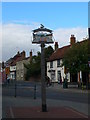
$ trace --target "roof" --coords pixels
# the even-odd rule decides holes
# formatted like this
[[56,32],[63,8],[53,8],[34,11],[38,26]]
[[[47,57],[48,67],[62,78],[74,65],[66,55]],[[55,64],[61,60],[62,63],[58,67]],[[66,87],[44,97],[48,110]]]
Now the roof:
[[[56,60],[61,59],[62,59],[67,51],[70,47],[72,45],[69,45],[65,46],[61,48],[59,48],[53,53],[52,54],[49,58],[47,62]],[[80,43],[81,44],[87,41],[89,41],[89,39],[85,39],[85,40],[78,42],[75,44]]]
[[16,62],[23,60],[25,58],[19,57],[11,63],[11,67],[12,66],[16,65]]
[[32,31],[35,33],[36,32],[43,31],[50,32],[51,34],[52,30],[46,28],[45,29],[43,25],[42,27],[41,27]]
[[11,58],[7,61],[6,62],[7,65],[11,66],[15,66],[16,65],[16,61],[17,62],[24,59],[22,55],[21,54],[17,54],[12,58]]
[[52,54],[48,60],[48,61],[52,61],[56,60],[61,59],[63,58],[65,53],[66,53],[67,49],[69,49],[71,45],[67,45],[69,46],[65,46],[61,48],[59,48],[53,53]]
[[21,61],[30,59],[30,57],[27,57],[23,59],[19,59],[15,62],[21,62]]

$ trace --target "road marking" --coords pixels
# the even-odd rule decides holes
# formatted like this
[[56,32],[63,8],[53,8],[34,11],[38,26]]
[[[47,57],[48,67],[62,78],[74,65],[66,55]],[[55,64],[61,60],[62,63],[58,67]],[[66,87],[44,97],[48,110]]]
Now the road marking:
[[14,114],[11,106],[10,109],[11,118],[14,118]]
[[72,108],[66,107],[66,109],[71,110],[73,112],[74,112],[79,115],[85,118],[88,118],[88,116],[83,114],[84,113],[80,113],[80,112],[75,110]]

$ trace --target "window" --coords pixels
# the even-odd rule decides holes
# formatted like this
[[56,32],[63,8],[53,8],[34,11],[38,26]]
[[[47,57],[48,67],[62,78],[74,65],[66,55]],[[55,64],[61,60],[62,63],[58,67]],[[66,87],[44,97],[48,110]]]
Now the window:
[[51,61],[50,64],[50,68],[53,68],[53,61]]
[[60,67],[60,60],[57,60],[57,67]]

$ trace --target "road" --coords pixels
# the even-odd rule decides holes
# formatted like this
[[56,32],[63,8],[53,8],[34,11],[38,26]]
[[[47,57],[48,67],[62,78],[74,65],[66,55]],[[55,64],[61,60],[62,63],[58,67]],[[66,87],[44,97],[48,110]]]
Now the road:
[[[71,89],[70,88],[66,89],[64,89],[60,86],[62,85],[55,84],[54,86],[46,87],[46,94],[47,92],[46,97],[48,99],[63,100],[75,102],[86,103],[90,103],[88,100],[88,92],[77,92],[81,90],[76,90],[75,88]],[[28,97],[33,98],[34,96],[34,87],[35,83],[33,82],[18,82],[17,85],[17,96],[24,97]],[[15,94],[15,88],[14,83],[10,85],[8,85],[3,87],[2,92],[2,96],[14,96]],[[41,85],[40,83],[36,83],[36,96],[37,98],[41,98]]]

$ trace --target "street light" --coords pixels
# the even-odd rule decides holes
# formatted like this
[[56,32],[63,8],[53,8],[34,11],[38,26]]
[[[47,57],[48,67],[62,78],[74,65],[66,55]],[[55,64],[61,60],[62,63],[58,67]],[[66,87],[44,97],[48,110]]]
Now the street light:
[[40,28],[33,30],[33,39],[32,43],[35,44],[40,44],[41,48],[41,90],[42,104],[42,112],[46,112],[47,111],[46,96],[46,91],[45,76],[45,54],[44,50],[45,44],[53,43],[53,35],[52,30],[46,28],[41,24]]

